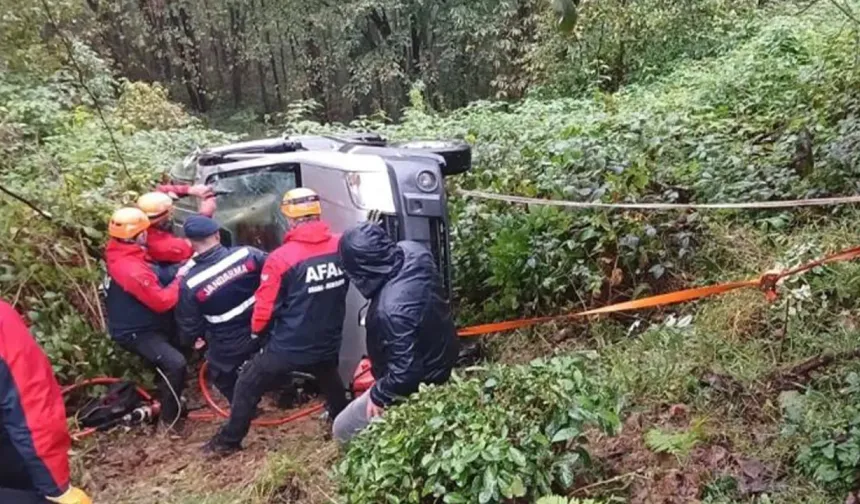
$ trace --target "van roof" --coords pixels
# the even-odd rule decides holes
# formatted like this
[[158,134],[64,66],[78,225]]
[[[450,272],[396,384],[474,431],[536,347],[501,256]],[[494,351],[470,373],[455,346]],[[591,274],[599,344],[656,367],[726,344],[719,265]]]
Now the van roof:
[[348,172],[387,172],[387,165],[383,158],[377,155],[359,154],[351,154],[335,151],[298,151],[289,153],[269,154],[230,154],[227,162],[199,167],[203,170],[201,174],[204,180],[213,174],[257,168],[278,164],[297,163],[306,163],[333,170]]

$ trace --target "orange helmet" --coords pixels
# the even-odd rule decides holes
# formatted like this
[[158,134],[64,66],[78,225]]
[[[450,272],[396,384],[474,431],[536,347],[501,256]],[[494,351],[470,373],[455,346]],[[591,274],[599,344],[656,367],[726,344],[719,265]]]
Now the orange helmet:
[[284,194],[281,205],[281,211],[287,218],[294,219],[313,216],[319,216],[321,213],[321,206],[319,197],[315,191],[307,188],[297,188],[288,191]]
[[137,208],[127,207],[116,210],[111,217],[109,224],[109,235],[114,238],[123,239],[132,239],[150,227],[150,221],[144,212]]
[[168,218],[172,213],[174,207],[172,198],[165,193],[159,192],[150,192],[141,196],[137,201],[137,205],[147,216],[151,224],[156,224]]

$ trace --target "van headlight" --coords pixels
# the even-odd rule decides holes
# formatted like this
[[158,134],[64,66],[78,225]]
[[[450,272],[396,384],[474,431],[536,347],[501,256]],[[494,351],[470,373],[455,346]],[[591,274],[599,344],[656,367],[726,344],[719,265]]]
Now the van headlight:
[[387,172],[346,172],[345,177],[346,185],[353,204],[364,210],[379,210],[386,213],[396,213],[390,181]]
[[433,172],[425,170],[418,173],[416,180],[416,184],[421,191],[429,193],[435,191],[438,187],[438,180],[436,176]]

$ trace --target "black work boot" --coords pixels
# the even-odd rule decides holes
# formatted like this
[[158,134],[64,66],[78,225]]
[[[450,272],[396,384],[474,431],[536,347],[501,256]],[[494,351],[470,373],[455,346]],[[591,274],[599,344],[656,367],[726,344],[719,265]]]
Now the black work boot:
[[242,448],[240,443],[229,443],[222,440],[220,436],[216,433],[207,443],[203,445],[202,450],[205,455],[210,455],[218,457],[227,457],[241,450]]

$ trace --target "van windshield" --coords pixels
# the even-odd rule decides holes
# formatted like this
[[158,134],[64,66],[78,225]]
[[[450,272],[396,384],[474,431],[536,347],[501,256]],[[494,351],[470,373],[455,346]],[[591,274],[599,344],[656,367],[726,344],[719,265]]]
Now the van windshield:
[[216,174],[209,182],[218,194],[218,205],[215,217],[230,234],[231,245],[249,245],[269,251],[280,245],[287,225],[279,210],[283,193],[298,186],[296,172],[297,166],[284,165],[268,167],[232,174]]

